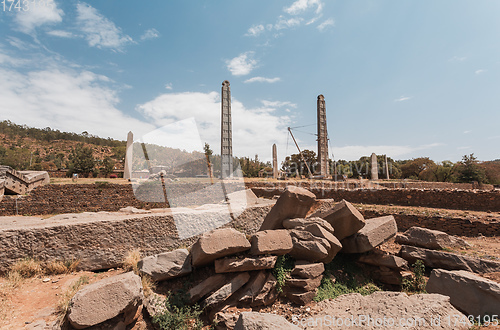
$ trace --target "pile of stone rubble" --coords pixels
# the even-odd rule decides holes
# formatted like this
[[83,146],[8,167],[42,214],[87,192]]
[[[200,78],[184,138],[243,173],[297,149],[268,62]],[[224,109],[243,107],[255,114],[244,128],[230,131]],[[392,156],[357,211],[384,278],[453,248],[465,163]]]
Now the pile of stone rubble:
[[[232,228],[218,229],[204,234],[189,249],[179,249],[146,257],[139,262],[139,272],[158,282],[185,276],[204,267],[213,267],[214,274],[191,286],[187,292],[190,304],[198,303],[222,328],[249,329],[257,323],[271,322],[270,328],[281,329],[290,329],[294,326],[282,319],[264,320],[265,316],[254,313],[242,313],[231,318],[224,315],[224,310],[232,306],[255,307],[271,305],[281,294],[297,305],[306,305],[312,301],[321,282],[325,268],[324,264],[332,261],[338,253],[351,254],[353,259],[370,267],[372,276],[383,283],[400,285],[403,278],[412,276],[407,264],[421,258],[427,266],[449,269],[464,269],[470,271],[495,269],[494,262],[478,261],[474,264],[465,257],[459,262],[462,268],[445,267],[448,259],[433,255],[440,252],[413,246],[425,244],[427,248],[442,248],[452,245],[467,246],[465,242],[442,233],[414,227],[396,239],[404,244],[398,256],[384,253],[375,248],[398,234],[396,223],[393,216],[366,219],[348,202],[344,200],[328,209],[310,213],[316,196],[303,188],[288,187],[282,194],[264,220],[259,231],[250,237]],[[153,294],[144,299],[140,277],[131,272],[106,279],[87,286],[74,296],[68,318],[73,327],[80,329],[98,324],[122,314],[121,322],[123,326],[132,323],[138,316],[144,305],[151,316],[163,311],[161,295]],[[500,285],[465,271],[458,272],[434,269],[427,290],[453,297],[451,303],[466,313],[490,313],[500,310]],[[475,295],[474,303],[478,306],[483,306],[477,292],[484,292],[484,283],[488,283],[488,292],[494,293],[485,298],[488,305],[495,307],[490,312],[483,308],[469,309],[459,302],[454,303],[453,283],[463,282],[465,277],[469,282],[470,295]],[[277,291],[277,280],[271,271],[275,267],[278,257],[286,254],[294,258],[295,266],[287,278],[282,294]],[[449,303],[449,299],[439,298],[440,305],[448,304],[446,308],[455,310]]]

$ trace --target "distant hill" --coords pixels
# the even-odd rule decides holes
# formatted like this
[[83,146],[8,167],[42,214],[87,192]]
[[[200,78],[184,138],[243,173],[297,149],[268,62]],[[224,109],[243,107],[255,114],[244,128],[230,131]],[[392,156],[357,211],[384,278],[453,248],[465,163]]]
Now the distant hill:
[[18,125],[9,121],[0,121],[0,164],[10,166],[18,170],[58,170],[66,168],[69,155],[76,145],[81,144],[92,149],[94,157],[98,163],[109,157],[114,164],[116,169],[123,169],[123,163],[125,155],[126,142],[112,139],[111,138],[105,139],[84,132],[80,134],[69,132],[62,132],[58,130],[54,130],[49,127],[42,129],[30,127],[23,125]]
[[[106,163],[111,163],[115,170],[123,170],[126,147],[126,141],[120,141],[109,138],[105,139],[84,132],[79,134],[54,130],[49,127],[42,129],[20,125],[7,121],[0,121],[0,165],[6,165],[18,170],[40,170],[51,171],[64,170],[69,167],[69,156],[78,145],[92,149],[92,155],[96,162],[95,176]],[[206,159],[205,154],[147,144],[149,161],[148,166],[163,166],[170,174],[185,175],[206,174]],[[148,167],[145,161],[141,161],[142,149],[140,145],[134,144],[134,161],[134,168],[141,169]],[[214,170],[219,169],[215,165]],[[214,158],[219,157],[214,154]]]

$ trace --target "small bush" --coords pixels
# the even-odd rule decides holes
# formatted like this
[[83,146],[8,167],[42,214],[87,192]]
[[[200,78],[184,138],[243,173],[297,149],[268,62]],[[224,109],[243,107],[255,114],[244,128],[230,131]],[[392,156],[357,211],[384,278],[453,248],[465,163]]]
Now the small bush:
[[424,276],[425,266],[422,260],[417,260],[413,265],[413,277],[409,280],[404,278],[402,285],[403,291],[407,293],[425,293],[426,282]]
[[116,174],[112,174],[108,177],[113,178],[117,178],[117,175]]
[[285,285],[286,279],[289,273],[293,270],[295,262],[293,258],[287,255],[282,255],[278,257],[272,272],[275,277],[277,281],[276,289],[278,293],[283,292],[283,288]]
[[153,317],[153,321],[160,329],[164,330],[177,329],[181,330],[196,329],[202,329],[203,324],[199,317],[202,311],[197,305],[192,306],[186,305],[185,292],[180,292],[173,295],[170,293],[164,301],[165,311],[162,313],[158,314]]
[[15,263],[11,266],[11,271],[19,273],[23,278],[28,278],[33,277],[39,275],[43,273],[43,270],[40,262],[39,261],[32,258],[26,258],[21,260],[20,260]]
[[363,295],[367,295],[380,290],[380,288],[363,275],[362,270],[353,262],[347,256],[339,255],[330,263],[325,265],[325,273],[317,292],[314,301],[318,302],[327,299],[334,299],[341,295],[351,293],[359,293]]

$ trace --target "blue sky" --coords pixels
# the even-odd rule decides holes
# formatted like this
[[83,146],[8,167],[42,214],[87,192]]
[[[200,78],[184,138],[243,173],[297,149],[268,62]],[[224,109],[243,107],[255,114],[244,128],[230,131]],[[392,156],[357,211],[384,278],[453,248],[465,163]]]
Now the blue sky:
[[296,150],[287,136],[287,127],[311,125],[294,130],[301,148],[315,150],[316,99],[319,94],[325,95],[330,143],[335,159],[357,159],[375,152],[399,159],[427,156],[435,160],[460,160],[462,155],[473,153],[481,160],[498,159],[500,138],[500,2],[495,0],[467,1],[378,0],[218,1],[128,1],[124,0],[68,1],[29,0],[17,8],[7,0],[5,9],[0,7],[0,118],[35,127],[50,127],[79,133],[85,132],[124,140],[129,129],[137,138],[167,124],[178,134],[167,137],[169,145],[191,149],[190,137],[196,137],[194,143],[208,142],[216,152],[220,152],[220,87],[225,79],[231,82],[233,122],[233,149],[235,156],[255,156],[269,161],[273,142],[277,144],[280,159]]

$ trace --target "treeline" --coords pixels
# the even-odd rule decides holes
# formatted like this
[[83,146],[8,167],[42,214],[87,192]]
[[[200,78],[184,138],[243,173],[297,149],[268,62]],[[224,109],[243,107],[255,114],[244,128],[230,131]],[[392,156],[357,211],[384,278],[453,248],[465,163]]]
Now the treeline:
[[[387,157],[388,169],[390,179],[405,179],[440,182],[458,182],[469,183],[475,181],[479,183],[500,184],[500,160],[481,162],[472,154],[463,156],[461,161],[455,163],[450,161],[436,162],[427,157],[423,157],[406,160],[397,160]],[[296,154],[288,156],[282,164],[281,170],[289,177],[309,177],[309,170],[314,175],[319,175],[316,152],[309,150],[303,150],[302,155]],[[335,161],[329,160],[330,173],[336,173],[347,178],[362,178],[371,179],[371,158],[365,156],[356,161],[339,160]],[[377,159],[378,174],[380,179],[386,178],[385,161],[385,156],[378,154]]]
[[110,138],[105,139],[91,134],[85,131],[79,134],[71,132],[62,132],[56,129],[56,130],[47,127],[43,129],[36,128],[25,125],[18,125],[8,120],[0,121],[0,134],[4,134],[9,138],[15,138],[13,137],[23,138],[27,137],[41,141],[52,142],[56,140],[64,140],[82,142],[92,144],[99,146],[105,146],[116,147],[125,145],[126,141],[121,141]]

